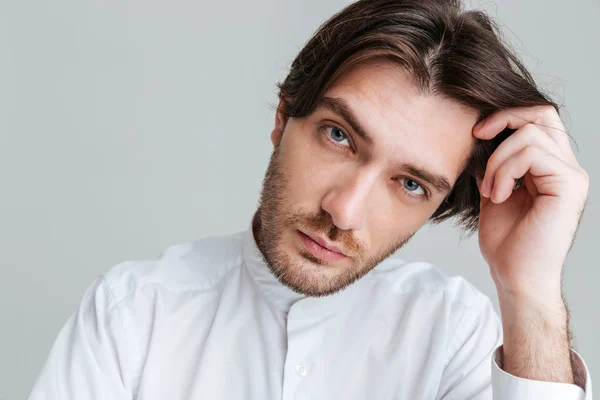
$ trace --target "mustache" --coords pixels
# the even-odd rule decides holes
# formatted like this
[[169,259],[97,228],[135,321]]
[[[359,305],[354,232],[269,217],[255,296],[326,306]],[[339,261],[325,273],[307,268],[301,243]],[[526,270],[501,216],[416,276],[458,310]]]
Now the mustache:
[[349,230],[341,230],[334,224],[331,216],[322,209],[320,212],[314,213],[301,212],[295,213],[287,217],[285,223],[286,228],[295,229],[300,228],[314,234],[321,234],[327,236],[330,240],[339,244],[349,256],[357,258],[363,258],[366,254],[366,246],[354,236],[353,232]]

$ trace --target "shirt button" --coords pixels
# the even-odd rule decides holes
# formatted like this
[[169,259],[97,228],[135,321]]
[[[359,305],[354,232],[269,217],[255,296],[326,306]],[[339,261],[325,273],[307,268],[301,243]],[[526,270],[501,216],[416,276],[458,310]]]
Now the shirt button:
[[298,364],[296,367],[296,374],[300,377],[305,377],[308,373],[308,371],[306,367],[302,364]]

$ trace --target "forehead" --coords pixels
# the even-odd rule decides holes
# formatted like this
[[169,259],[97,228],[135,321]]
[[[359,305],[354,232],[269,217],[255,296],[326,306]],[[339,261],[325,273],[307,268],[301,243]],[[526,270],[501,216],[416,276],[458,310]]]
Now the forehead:
[[458,177],[476,141],[472,134],[472,129],[477,120],[477,112],[467,108],[456,102],[437,95],[428,95],[418,92],[405,71],[392,61],[378,60],[362,64],[350,70],[337,80],[331,88],[326,92],[324,96],[343,100],[369,136],[373,139],[372,150],[373,156],[379,160],[396,164],[407,162],[423,165],[438,172],[444,172],[452,182]]

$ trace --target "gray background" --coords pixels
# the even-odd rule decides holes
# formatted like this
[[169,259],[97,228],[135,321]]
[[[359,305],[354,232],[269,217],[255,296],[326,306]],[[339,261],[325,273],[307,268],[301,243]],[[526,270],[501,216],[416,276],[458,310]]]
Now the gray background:
[[[171,244],[245,229],[256,206],[261,180],[272,148],[268,137],[272,126],[275,82],[283,78],[294,55],[321,22],[348,2],[343,0],[165,1],[2,1],[0,8],[0,400],[25,398],[61,326],[76,308],[86,287],[100,274],[122,260],[153,258]],[[594,230],[600,221],[597,201],[599,116],[597,95],[600,91],[600,2],[596,1],[501,0],[473,4],[488,11],[499,20],[507,36],[544,88],[566,107],[565,122],[579,145],[579,160],[592,176],[587,212],[566,268],[565,289],[572,313],[575,344],[593,374],[600,370],[600,348],[597,344],[600,300]],[[452,225],[426,226],[400,254],[404,259],[434,261],[450,274],[462,274],[495,300],[495,290],[474,238],[462,240]]]

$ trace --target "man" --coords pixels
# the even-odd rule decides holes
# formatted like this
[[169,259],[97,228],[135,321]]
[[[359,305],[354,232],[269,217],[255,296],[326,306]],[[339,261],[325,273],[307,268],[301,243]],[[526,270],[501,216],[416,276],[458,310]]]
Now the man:
[[[280,89],[280,100],[271,137],[274,149],[264,182],[260,205],[247,231],[226,237],[210,238],[168,248],[158,260],[125,262],[114,267],[88,289],[80,307],[61,332],[29,399],[492,399],[592,399],[591,380],[582,359],[570,349],[567,311],[561,295],[561,269],[577,228],[587,194],[589,179],[574,157],[555,104],[538,91],[530,75],[498,39],[496,28],[482,12],[463,12],[457,2],[449,0],[362,0],[346,8],[326,22],[298,55]],[[437,267],[423,263],[405,263],[390,257],[428,220],[438,222],[455,216],[466,230],[478,230],[481,250],[497,288],[501,311],[500,321],[487,298],[462,278],[445,276]]]

